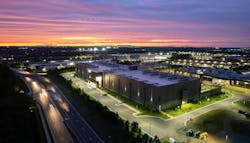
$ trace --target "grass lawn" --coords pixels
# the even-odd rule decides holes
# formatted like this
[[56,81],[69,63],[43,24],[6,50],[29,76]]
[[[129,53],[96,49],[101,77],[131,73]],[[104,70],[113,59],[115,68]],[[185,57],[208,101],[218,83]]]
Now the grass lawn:
[[[223,141],[225,138],[225,134],[230,134],[230,138],[228,139],[233,139],[232,142],[240,142],[240,140],[244,140],[244,139],[249,137],[250,135],[250,121],[238,117],[237,113],[233,113],[233,112],[228,110],[218,109],[219,110],[214,110],[206,113],[191,121],[188,125],[189,126],[184,129],[185,131],[188,129],[192,129],[195,131],[205,131],[209,133],[208,137],[214,137],[218,139]],[[235,138],[232,137],[236,135],[240,135],[240,137]]]
[[190,128],[195,130],[196,132],[197,130],[204,131],[208,131],[206,132],[211,133],[215,134],[223,130],[224,126],[224,120],[228,115],[228,111],[224,110],[214,110],[202,115],[199,117],[193,120],[188,126]]
[[166,110],[166,113],[171,115],[172,116],[177,116],[194,110],[205,106],[219,101],[232,96],[230,95],[232,94],[226,93],[224,94],[217,95],[215,96],[211,96],[206,99],[203,99],[199,101],[196,103],[187,103],[177,107],[173,109],[170,109]]
[[204,91],[208,91],[215,88],[216,88],[220,87],[216,85],[202,84],[201,89],[201,91],[206,92]]
[[136,102],[129,99],[116,93],[116,92],[106,89],[101,89],[103,90],[112,96],[114,96],[114,97],[119,99],[120,100],[124,103],[129,104],[127,105],[131,106],[136,109],[140,111],[141,112],[137,115],[145,115],[156,116],[160,117],[164,119],[168,119],[170,118],[166,115],[165,115],[158,111],[153,111]]
[[240,100],[236,102],[234,103],[236,104],[234,104],[237,109],[245,110],[250,111],[250,98],[244,100]]
[[144,111],[140,113],[139,112],[138,116],[143,115],[157,116],[162,118],[165,119],[169,119],[169,117],[168,116],[161,113],[157,111]]
[[228,90],[226,91],[234,92],[242,94],[244,94],[248,92],[250,92],[250,89],[245,88],[241,87],[234,86],[231,86],[227,87],[223,87],[223,90]]
[[174,73],[174,70],[176,69],[170,68],[163,68],[165,69],[160,69],[161,72]]

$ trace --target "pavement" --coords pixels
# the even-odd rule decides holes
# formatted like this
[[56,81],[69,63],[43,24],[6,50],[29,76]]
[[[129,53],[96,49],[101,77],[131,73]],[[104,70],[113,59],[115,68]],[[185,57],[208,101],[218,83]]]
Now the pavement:
[[34,99],[39,103],[42,108],[43,112],[52,136],[53,142],[58,143],[72,143],[74,142],[73,139],[64,123],[64,120],[57,109],[53,108],[54,106],[54,104],[49,95],[44,89],[43,85],[41,84],[36,80],[29,76],[28,78],[27,76],[23,78],[27,86],[32,90]]
[[61,74],[66,78],[71,80],[82,89],[89,95],[94,98],[102,104],[108,107],[112,111],[118,113],[120,117],[131,122],[134,121],[138,122],[141,129],[152,137],[156,135],[160,138],[170,137],[174,138],[178,142],[203,142],[197,139],[186,137],[182,131],[181,133],[181,129],[185,127],[187,123],[187,120],[193,119],[199,116],[208,112],[216,109],[227,108],[232,109],[232,103],[244,97],[237,94],[233,94],[233,96],[229,98],[220,101],[203,107],[195,110],[170,119],[165,119],[153,116],[138,116],[136,115],[139,111],[123,103],[110,95],[102,96],[104,92],[97,88],[93,87],[86,82],[82,79],[74,76],[74,72],[69,72]]
[[59,88],[52,82],[48,79],[44,77],[37,75],[32,75],[26,77],[28,85],[32,87],[35,99],[40,103],[44,112],[55,142],[58,143],[74,143],[73,138],[70,133],[71,132],[77,140],[78,142],[83,143],[102,143],[104,142],[89,125],[82,117],[74,107],[67,99]]

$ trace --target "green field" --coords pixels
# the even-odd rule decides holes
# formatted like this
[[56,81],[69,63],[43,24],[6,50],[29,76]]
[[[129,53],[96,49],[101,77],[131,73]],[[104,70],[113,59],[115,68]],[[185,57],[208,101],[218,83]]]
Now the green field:
[[143,115],[157,116],[162,118],[165,119],[169,119],[169,117],[168,116],[163,114],[158,111],[154,111],[149,109],[138,103],[125,97],[120,95],[113,91],[106,89],[102,89],[110,95],[115,97],[116,98],[117,98],[128,105],[138,110],[139,110],[140,114],[139,112],[138,116]]
[[223,91],[224,90],[231,92],[235,92],[237,93],[244,94],[250,92],[250,89],[240,87],[234,86],[231,86],[227,87],[223,87]]
[[230,95],[232,94],[227,93],[226,94],[222,94],[214,96],[211,96],[206,99],[202,99],[199,101],[195,103],[187,103],[177,107],[173,109],[169,109],[165,111],[168,114],[172,116],[177,116],[194,110],[205,106],[219,101],[225,99],[232,96]]
[[250,134],[250,121],[238,117],[237,113],[234,113],[231,111],[220,109],[216,110],[214,110],[202,115],[197,118],[192,120],[184,130],[186,131],[188,129],[193,129],[194,131],[209,132],[207,133],[221,138],[225,138],[224,137],[223,133],[227,132],[227,133],[231,132],[232,133],[238,133],[244,136],[249,136]]
[[188,125],[188,129],[189,128],[193,129],[197,131],[197,130],[204,131],[215,134],[216,133],[223,130],[224,123],[223,125],[224,120],[228,115],[229,114],[228,111],[224,110],[214,110],[202,115],[196,119],[195,119]]
[[234,103],[234,105],[237,109],[250,111],[250,98],[246,99],[243,99],[238,101]]
[[201,90],[203,92],[207,91],[220,87],[216,85],[203,84],[202,83]]

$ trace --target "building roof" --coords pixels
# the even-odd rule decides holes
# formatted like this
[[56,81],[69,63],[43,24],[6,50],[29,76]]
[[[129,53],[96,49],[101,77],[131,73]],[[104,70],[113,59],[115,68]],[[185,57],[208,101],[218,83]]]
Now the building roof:
[[231,80],[246,81],[250,82],[250,75],[246,75],[238,73],[234,71],[226,69],[212,68],[202,68],[194,67],[190,67],[188,68],[184,68],[180,70],[180,71],[196,74],[200,74],[210,76],[212,77]]
[[165,73],[157,71],[148,70],[141,68],[140,68],[137,70],[130,70],[129,71],[128,66],[109,63],[99,62],[98,62],[91,63],[92,67],[90,69],[94,72],[109,72],[115,75],[117,75],[121,76],[148,84],[156,86],[162,86],[174,84],[187,81],[196,80],[196,78],[183,76],[175,74]]

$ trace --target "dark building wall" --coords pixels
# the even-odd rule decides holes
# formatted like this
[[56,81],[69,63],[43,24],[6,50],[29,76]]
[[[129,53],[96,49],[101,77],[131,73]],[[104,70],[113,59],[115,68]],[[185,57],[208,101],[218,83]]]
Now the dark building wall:
[[121,76],[117,75],[113,75],[112,73],[106,73],[104,77],[105,83],[110,83],[108,84],[104,84],[104,88],[110,89],[128,98],[132,99],[137,102],[147,107],[154,108],[159,108],[159,105],[161,105],[161,109],[163,109],[182,104],[182,101],[186,101],[185,102],[193,100],[198,99],[198,98],[200,94],[200,81],[198,80],[183,82],[182,82],[175,84],[163,86],[156,86],[148,84]]
[[197,78],[197,80],[182,82],[181,82],[175,84],[163,86],[158,88],[157,91],[157,104],[159,109],[159,104],[161,107],[161,109],[164,109],[179,105],[183,104],[182,103],[182,101],[186,102],[198,99],[200,95],[201,85],[199,80]]

